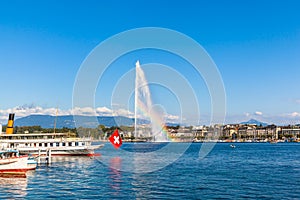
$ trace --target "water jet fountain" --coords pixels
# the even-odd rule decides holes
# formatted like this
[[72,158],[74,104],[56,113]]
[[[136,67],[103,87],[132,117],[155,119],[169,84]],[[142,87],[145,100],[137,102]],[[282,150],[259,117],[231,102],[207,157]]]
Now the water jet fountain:
[[139,61],[137,61],[136,64],[135,90],[135,124],[134,122],[135,130],[135,138],[141,137],[140,133],[144,131],[139,129],[140,124],[138,122],[138,118],[143,118],[150,121],[151,129],[148,135],[151,139],[152,142],[168,142],[167,133],[165,129],[164,130],[165,125],[164,120],[164,114],[162,110],[159,106],[154,106],[151,97],[150,89],[145,75],[140,65]]

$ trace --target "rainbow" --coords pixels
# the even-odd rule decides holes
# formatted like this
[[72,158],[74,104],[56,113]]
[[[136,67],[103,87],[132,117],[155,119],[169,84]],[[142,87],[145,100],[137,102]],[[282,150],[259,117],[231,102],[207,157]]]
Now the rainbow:
[[149,113],[149,111],[145,104],[142,101],[138,100],[137,103],[137,107],[136,107],[139,112],[140,113],[144,116],[149,117],[151,120],[151,122],[156,124],[160,126],[161,127],[160,131],[165,137],[166,135],[167,141],[175,142],[178,141],[176,138],[171,135],[172,134],[168,132],[167,128],[163,122],[162,122],[161,118],[157,113],[153,112],[154,113]]

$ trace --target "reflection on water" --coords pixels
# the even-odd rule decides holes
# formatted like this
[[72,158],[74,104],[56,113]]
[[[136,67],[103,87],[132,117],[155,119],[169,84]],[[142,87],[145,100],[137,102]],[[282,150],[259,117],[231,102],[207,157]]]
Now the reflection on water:
[[175,143],[127,143],[122,145],[122,147],[116,151],[112,145],[105,145],[105,147],[101,149],[102,155],[99,160],[101,162],[109,167],[112,158],[117,157],[122,157],[122,167],[120,170],[124,172],[135,173],[147,173],[156,171],[162,169],[175,161],[183,154],[181,153],[186,151],[190,144],[188,143],[182,143],[179,145]]
[[120,172],[121,167],[121,163],[122,159],[119,157],[114,157],[116,158],[112,158],[110,161],[109,177],[111,181],[110,184],[110,186],[113,191],[114,192],[112,192],[114,196],[118,196],[120,194],[121,190],[121,185],[120,185],[122,181],[121,170]]
[[82,165],[90,163],[93,158],[92,157],[74,156],[55,156],[51,158],[51,162],[50,164],[42,163],[38,165],[41,166],[50,166],[51,168],[51,165],[62,164],[66,167],[71,168],[73,168],[79,165]]
[[13,197],[11,196],[19,198],[24,197],[27,195],[27,178],[17,178],[11,177],[13,178],[0,178],[0,180],[1,194],[0,199],[5,199]]
[[52,157],[51,158],[51,162],[54,163],[60,162],[64,163],[73,162],[79,162],[81,164],[86,162],[86,160],[94,159],[92,158],[94,157],[78,156],[54,156]]

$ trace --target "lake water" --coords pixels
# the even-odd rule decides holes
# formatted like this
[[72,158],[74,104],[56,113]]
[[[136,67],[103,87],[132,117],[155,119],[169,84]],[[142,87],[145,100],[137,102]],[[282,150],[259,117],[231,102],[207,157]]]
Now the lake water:
[[[199,151],[202,143],[193,143],[178,160],[163,168],[147,173],[124,171],[133,159],[122,152],[150,152],[162,147],[162,144],[139,143],[141,144],[123,144],[122,150],[114,150],[109,143],[105,148],[98,150],[103,155],[97,158],[77,157],[62,158],[48,166],[43,165],[28,174],[27,178],[0,178],[0,199],[51,199],[55,198],[64,199],[188,199],[239,199],[243,198],[260,199],[300,199],[300,143],[279,143],[275,144],[263,143],[237,143],[234,149],[227,143],[218,143],[204,159],[199,159]],[[172,151],[158,157],[162,162],[172,155]],[[176,143],[178,149],[184,144]],[[133,162],[140,162],[138,158]],[[104,161],[109,158],[109,162]]]

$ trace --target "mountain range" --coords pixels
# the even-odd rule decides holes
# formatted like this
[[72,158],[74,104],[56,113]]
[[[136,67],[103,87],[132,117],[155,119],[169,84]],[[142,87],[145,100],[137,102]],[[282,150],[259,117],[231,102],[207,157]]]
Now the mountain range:
[[[134,126],[134,118],[130,118],[122,116],[97,116],[97,121],[95,121],[95,116],[85,116],[75,115],[77,116],[69,115],[60,116],[42,115],[30,115],[25,117],[19,118],[15,120],[14,126],[40,126],[43,128],[53,128],[56,120],[56,128],[64,128],[62,127],[73,128],[79,127],[94,128],[99,125],[103,125],[107,127],[118,126]],[[251,120],[244,122],[239,123],[242,124],[255,124],[258,126],[263,125],[261,126],[266,126],[269,124],[253,119],[249,119]],[[147,120],[142,119],[138,119],[136,124],[148,124],[151,123]],[[166,123],[167,126],[176,126],[179,124],[170,123]],[[76,125],[75,123],[74,116],[76,119]]]
[[261,126],[259,125],[264,126],[268,126],[268,124],[263,122],[261,122],[255,119],[249,119],[251,120],[244,122],[239,123],[242,124],[254,124],[258,126]]
[[[99,125],[103,125],[107,127],[118,126],[134,126],[134,118],[130,118],[121,116],[97,116],[97,121],[95,121],[95,116],[83,116],[75,115],[77,116],[69,115],[62,116],[40,115],[30,115],[25,117],[19,118],[15,120],[14,126],[40,126],[43,128],[53,128],[56,122],[56,128],[61,128],[65,127],[70,128],[80,127],[93,128],[97,127]],[[151,123],[147,120],[141,119],[137,119],[137,124],[148,124]],[[178,124],[166,123],[166,125],[171,126],[175,126]],[[76,125],[74,119],[76,119]]]
[[[75,116],[76,120],[76,125],[75,123],[74,116],[72,115],[59,116],[43,115],[30,115],[28,116],[16,119],[14,125],[17,126],[40,126],[43,128],[52,128],[54,127],[54,123],[56,123],[56,128],[61,128],[65,127],[70,128],[81,127],[94,128],[101,124],[102,125],[109,127],[114,126],[118,126],[122,125],[127,126],[132,126],[134,123],[134,119],[120,116],[114,117],[99,116],[97,117],[98,123],[93,121],[95,121],[94,116]],[[149,123],[149,122],[141,120],[138,120],[138,123]]]

